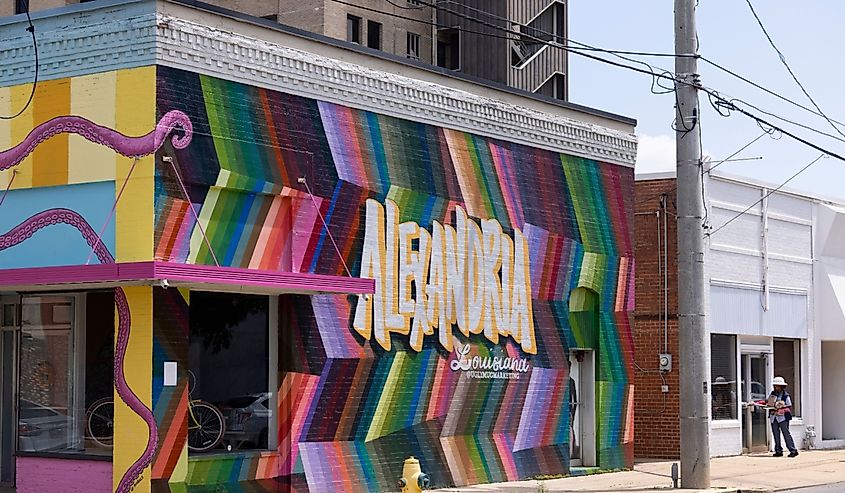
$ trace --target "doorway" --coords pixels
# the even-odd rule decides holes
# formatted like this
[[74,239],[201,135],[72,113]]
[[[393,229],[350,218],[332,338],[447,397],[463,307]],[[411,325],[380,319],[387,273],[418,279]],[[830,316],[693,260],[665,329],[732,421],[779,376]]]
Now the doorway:
[[0,297],[0,485],[13,487],[15,478],[14,453],[17,430],[16,422],[15,389],[17,368],[16,351],[20,314],[20,305],[18,297]]
[[570,467],[584,467],[596,465],[595,387],[595,352],[589,349],[572,349],[569,355],[569,433]]
[[754,353],[752,354],[742,354],[741,365],[742,435],[742,448],[744,454],[765,452],[769,450],[768,438],[769,434],[769,424],[768,413],[764,408],[753,405],[756,401],[766,401],[768,385],[768,358],[766,353]]

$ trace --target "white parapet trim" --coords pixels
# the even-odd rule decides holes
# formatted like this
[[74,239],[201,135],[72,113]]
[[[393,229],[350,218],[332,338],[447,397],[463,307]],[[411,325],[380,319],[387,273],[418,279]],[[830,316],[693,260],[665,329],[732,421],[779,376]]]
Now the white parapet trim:
[[[417,77],[423,70],[312,40],[211,12],[191,10],[186,6],[160,1],[157,17],[157,63],[251,85],[304,96],[407,119],[456,129],[610,163],[633,167],[636,159],[636,138],[631,127],[620,131],[618,121],[601,126],[601,118],[544,103],[551,110],[546,112],[535,109],[537,102],[527,97],[516,96],[479,85],[474,92],[457,88],[449,77],[437,74]],[[462,81],[462,87],[473,89],[473,85]]]

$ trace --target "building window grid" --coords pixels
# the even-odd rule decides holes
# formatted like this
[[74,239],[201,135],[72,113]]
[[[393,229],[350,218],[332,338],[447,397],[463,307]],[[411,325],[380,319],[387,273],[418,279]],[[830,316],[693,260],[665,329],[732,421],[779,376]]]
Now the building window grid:
[[407,32],[407,58],[416,60],[420,60],[420,35],[412,32]]

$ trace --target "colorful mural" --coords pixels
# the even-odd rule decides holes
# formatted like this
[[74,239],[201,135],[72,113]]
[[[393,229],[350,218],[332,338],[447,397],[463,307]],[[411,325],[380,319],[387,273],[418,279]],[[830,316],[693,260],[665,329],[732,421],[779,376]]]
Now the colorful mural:
[[[20,143],[0,152],[0,171],[7,171],[20,165],[42,145],[55,145],[53,138],[77,135],[92,143],[107,147],[114,152],[136,160],[152,154],[161,147],[167,137],[178,127],[180,132],[171,136],[171,146],[181,150],[190,143],[192,135],[190,121],[184,113],[173,111],[163,116],[155,128],[144,136],[131,137],[105,126],[99,125],[81,116],[70,115],[54,117],[35,126]],[[125,364],[132,327],[129,299],[123,288],[115,288],[115,300],[118,324],[114,354],[114,371],[115,393],[129,409],[143,420],[147,427],[144,452],[123,472],[115,488],[116,493],[126,493],[134,489],[141,479],[144,469],[151,463],[158,444],[157,427],[151,410],[129,385],[126,378],[127,368]],[[80,213],[64,208],[51,208],[33,215],[0,236],[0,251],[17,246],[32,238],[41,229],[60,224],[66,224],[77,230],[101,264],[110,264],[115,262],[114,256],[109,252],[100,235]],[[11,186],[15,175],[11,175],[3,199]],[[43,105],[54,109],[56,105]]]
[[[154,256],[162,260],[231,266],[340,275],[378,272],[398,288],[396,311],[382,297],[282,296],[279,305],[280,339],[279,450],[273,453],[182,459],[184,439],[178,409],[186,398],[177,390],[157,390],[156,419],[166,441],[153,467],[155,491],[182,491],[175,484],[200,485],[232,483],[231,491],[276,487],[294,491],[381,491],[394,486],[406,457],[415,455],[438,486],[511,480],[570,471],[567,357],[571,348],[592,349],[596,357],[597,462],[600,469],[630,467],[633,460],[633,398],[631,325],[634,271],[631,232],[632,169],[167,68],[157,68],[158,114],[182,110],[194,125],[192,146],[179,150],[167,142],[158,153],[171,157],[189,192],[184,194],[172,167],[156,159]],[[461,262],[470,259],[472,273],[447,310],[442,283],[434,282],[431,248],[441,229],[461,230],[460,220],[479,242],[454,251]],[[379,260],[366,254],[368,199],[376,208],[396,206],[395,224],[407,242],[389,264],[388,244]],[[527,299],[509,305],[527,307],[534,342],[519,336],[502,307],[506,291],[513,301],[515,242],[524,250]],[[381,340],[366,337],[365,323],[354,324],[359,304],[381,303],[383,317],[400,317]],[[458,302],[490,308],[472,315],[484,321],[456,325]],[[172,292],[155,297],[157,309],[188,302]],[[167,329],[155,328],[155,350],[167,352]],[[456,355],[434,335],[447,331],[454,336]],[[196,225],[188,200],[192,202],[208,240]],[[408,340],[416,323],[417,335],[432,336]],[[365,310],[359,321],[370,321]]]

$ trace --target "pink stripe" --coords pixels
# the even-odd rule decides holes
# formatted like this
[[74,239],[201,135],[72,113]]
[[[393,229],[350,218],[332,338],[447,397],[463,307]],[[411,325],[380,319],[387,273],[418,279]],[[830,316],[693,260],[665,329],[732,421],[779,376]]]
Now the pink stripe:
[[628,281],[626,303],[625,307],[625,311],[629,311],[631,312],[635,311],[635,283],[636,275],[635,277],[636,268],[635,259],[631,259],[631,268],[628,274]]
[[615,304],[614,311],[619,312],[624,310],[625,301],[628,276],[628,258],[624,257],[619,257],[619,265],[616,290],[615,295]]
[[187,212],[189,206],[186,201],[186,206],[180,219],[178,233],[171,254],[171,261],[179,261],[186,262],[188,257],[190,248],[190,237],[193,231],[195,223],[194,217]]
[[278,220],[280,212],[285,210],[282,206],[284,198],[280,196],[276,196],[273,200],[263,223],[249,263],[249,268],[266,268],[266,262],[263,260],[268,253],[268,244],[269,240],[273,235],[275,226]]
[[299,403],[298,409],[292,411],[295,415],[291,426],[291,430],[290,434],[291,438],[291,453],[289,459],[288,471],[292,471],[299,454],[299,445],[302,432],[308,412],[311,409],[316,397],[315,391],[320,379],[318,376],[313,376],[309,375],[304,377],[304,386]]
[[101,461],[88,461],[27,457],[16,457],[16,479],[17,493],[41,493],[51,491],[56,491],[57,485],[61,485],[62,491],[73,493],[106,493],[112,491],[112,463]]
[[523,216],[521,206],[515,199],[511,185],[518,183],[510,177],[507,169],[511,168],[512,164],[509,153],[507,150],[490,142],[489,145],[491,152],[498,179],[512,227],[521,227],[523,222],[522,218]]
[[512,448],[504,434],[496,434],[492,437],[496,446],[508,481],[514,481],[519,479],[516,465],[513,459],[513,455]]
[[358,137],[354,129],[358,127],[354,115],[355,110],[347,107],[340,107],[339,116],[343,123],[340,129],[343,137],[346,141],[348,151],[347,162],[349,169],[358,181],[354,182],[364,188],[371,188],[364,169],[364,162],[363,155]]
[[[312,237],[315,229],[319,223],[317,210],[306,196],[304,199],[297,199],[292,201],[292,205],[296,208],[291,212],[294,218],[293,230],[293,234],[299,238],[299,241],[293,241],[291,246],[292,252],[292,269],[297,272],[301,272],[308,252],[309,241]],[[323,200],[321,197],[313,197],[319,208]]]

